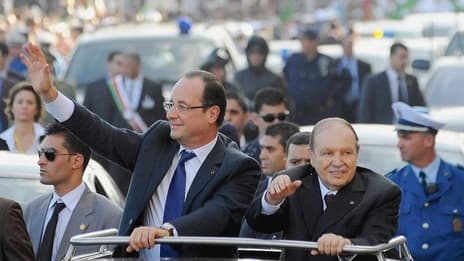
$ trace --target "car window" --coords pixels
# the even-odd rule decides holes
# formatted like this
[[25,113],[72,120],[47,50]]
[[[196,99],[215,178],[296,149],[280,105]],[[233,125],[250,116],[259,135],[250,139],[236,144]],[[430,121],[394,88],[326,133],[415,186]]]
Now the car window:
[[464,33],[460,32],[457,32],[452,38],[449,43],[444,55],[447,56],[459,56],[463,54],[464,52]]
[[464,74],[462,73],[463,67],[461,66],[457,66],[452,68],[448,67],[441,68],[434,73],[429,82],[426,88],[425,97],[426,95],[427,104],[432,107],[460,106],[464,105],[464,101],[462,98],[464,95],[464,89],[462,84],[464,81]]
[[12,199],[16,201],[23,206],[30,201],[35,198],[41,195],[52,192],[52,186],[42,185],[38,179],[9,178],[1,177],[0,180],[0,196]]
[[199,68],[204,59],[214,48],[214,42],[208,39],[197,37],[185,37],[159,38],[148,37],[144,38],[116,39],[105,41],[97,41],[80,45],[77,48],[73,56],[66,74],[65,78],[81,86],[104,76],[106,72],[106,58],[110,51],[119,50],[125,52],[138,52],[142,59],[144,73],[146,77],[156,81],[175,82],[184,73],[195,68]]

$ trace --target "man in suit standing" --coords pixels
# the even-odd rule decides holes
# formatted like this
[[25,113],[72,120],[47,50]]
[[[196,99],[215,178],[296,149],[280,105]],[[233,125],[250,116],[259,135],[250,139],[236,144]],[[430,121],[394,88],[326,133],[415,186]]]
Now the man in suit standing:
[[319,249],[309,251],[287,249],[284,253],[286,260],[339,260],[335,255],[340,254],[346,245],[372,245],[387,242],[396,232],[401,194],[399,188],[386,178],[367,169],[357,167],[357,160],[359,148],[357,136],[351,125],[346,121],[340,118],[327,118],[317,123],[313,129],[310,141],[310,151],[311,165],[302,165],[285,171],[273,180],[263,197],[255,199],[248,210],[246,215],[249,225],[256,230],[268,233],[283,230],[285,239],[296,240],[317,241]]
[[[40,168],[41,183],[47,185],[53,185],[54,189],[53,193],[41,196],[31,201],[25,209],[25,218],[28,230],[32,240],[34,252],[38,261],[53,260],[62,260],[69,246],[70,237],[80,234],[105,229],[118,227],[122,210],[102,196],[90,191],[83,181],[83,173],[90,159],[91,149],[70,132],[59,124],[56,123],[47,127],[44,138],[40,146],[38,164]],[[98,251],[99,246],[77,248],[77,254],[94,252]]]
[[218,133],[218,127],[222,124],[226,105],[226,98],[224,88],[211,73],[203,71],[194,71],[186,74],[177,82],[173,88],[170,100],[164,104],[169,122],[157,121],[143,134],[114,127],[57,92],[49,79],[49,74],[41,52],[36,46],[29,44],[24,48],[29,57],[21,56],[28,67],[33,84],[44,100],[48,111],[59,121],[100,154],[131,170],[132,176],[125,207],[119,231],[119,235],[130,236],[130,245],[126,248],[119,248],[115,255],[125,255],[140,251],[143,258],[154,261],[159,257],[182,256],[230,257],[235,254],[235,248],[207,246],[201,247],[184,245],[173,248],[155,246],[156,238],[170,236],[237,236],[244,213],[252,199],[258,182],[260,171],[259,165],[240,151],[234,142]]
[[363,123],[376,123],[391,124],[395,121],[391,106],[393,102],[400,101],[404,102],[412,106],[425,106],[425,100],[419,88],[417,78],[414,76],[406,73],[406,68],[408,64],[408,59],[409,55],[407,47],[401,43],[394,43],[390,49],[390,67],[383,72],[371,76],[367,78],[365,85],[362,90],[358,110],[358,122]]
[[33,261],[35,259],[30,238],[25,225],[21,208],[18,203],[8,199],[0,197],[0,260],[5,261]]
[[[354,123],[356,119],[358,108],[358,103],[361,92],[361,88],[367,76],[371,74],[371,65],[355,57],[353,51],[353,45],[354,37],[353,32],[351,32],[343,38],[341,44],[343,51],[343,56],[336,61],[337,74],[340,75],[346,71],[352,80],[346,82],[346,86],[342,86],[341,90],[341,100],[342,108],[340,116],[349,122]],[[344,83],[344,81],[340,81],[339,83]]]
[[[299,131],[299,127],[295,124],[290,122],[279,122],[272,124],[267,128],[265,133],[260,140],[260,145],[261,149],[260,156],[262,172],[262,175],[254,196],[261,198],[261,196],[267,188],[271,181],[274,174],[284,169],[286,165],[286,143],[290,136],[291,136]],[[258,232],[251,228],[245,221],[242,225],[240,233],[240,237],[246,237],[266,239],[280,239],[281,235],[280,231],[276,233],[270,233],[272,234]]]

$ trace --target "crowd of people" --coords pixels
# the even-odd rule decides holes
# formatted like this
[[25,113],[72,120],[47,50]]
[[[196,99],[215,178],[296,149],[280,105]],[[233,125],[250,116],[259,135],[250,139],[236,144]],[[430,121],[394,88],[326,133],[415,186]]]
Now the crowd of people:
[[[413,256],[418,260],[459,260],[464,258],[463,206],[464,196],[458,190],[464,183],[464,170],[441,159],[435,152],[435,136],[443,125],[413,107],[426,105],[414,76],[407,73],[408,47],[401,43],[394,43],[390,49],[390,65],[382,72],[372,75],[370,65],[356,58],[353,53],[354,34],[349,33],[342,38],[343,57],[333,59],[318,52],[318,34],[308,29],[301,34],[302,52],[291,55],[287,60],[281,76],[270,71],[264,64],[270,51],[266,40],[259,36],[250,37],[245,50],[249,66],[235,74],[233,82],[228,82],[225,68],[229,58],[225,50],[215,49],[200,68],[185,74],[175,83],[170,98],[164,99],[161,85],[144,77],[140,55],[116,50],[107,56],[107,74],[89,85],[82,106],[56,82],[48,52],[29,42],[18,55],[24,66],[28,82],[14,81],[3,73],[0,92],[3,96],[0,147],[17,153],[38,153],[41,183],[54,186],[54,192],[34,200],[25,207],[24,218],[16,205],[8,203],[0,211],[13,211],[15,220],[23,233],[20,251],[25,260],[61,260],[72,235],[118,226],[120,235],[130,237],[129,246],[118,246],[113,253],[117,257],[140,256],[148,260],[164,257],[236,257],[236,249],[231,247],[157,245],[155,239],[168,236],[230,236],[317,241],[318,250],[283,250],[283,260],[336,260],[346,245],[372,245],[386,242],[395,235],[405,235]],[[385,175],[357,166],[359,151],[358,137],[351,122],[395,124],[401,157],[408,165]],[[109,172],[126,196],[126,207],[122,210],[88,189],[81,179],[92,152]],[[58,122],[43,128],[40,124],[43,103],[48,114]],[[315,125],[311,133],[299,132],[299,125]],[[0,256],[12,256],[4,246]],[[0,43],[2,55],[9,52],[7,48]],[[87,253],[96,249],[83,248],[80,253]],[[365,255],[354,260],[370,260]],[[6,73],[11,66],[1,69]]]

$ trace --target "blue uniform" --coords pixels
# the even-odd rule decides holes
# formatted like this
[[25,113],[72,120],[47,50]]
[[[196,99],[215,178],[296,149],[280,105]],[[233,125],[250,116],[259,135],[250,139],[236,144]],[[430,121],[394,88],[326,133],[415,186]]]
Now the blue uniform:
[[314,124],[321,119],[326,117],[336,115],[330,110],[337,104],[332,100],[334,93],[334,83],[336,76],[336,72],[335,61],[331,58],[325,55],[318,53],[314,59],[310,60],[302,53],[295,53],[288,59],[283,72],[288,84],[288,92],[294,103],[295,107],[290,116],[292,120],[301,125]]
[[464,220],[464,170],[441,160],[437,175],[437,191],[431,195],[426,195],[421,184],[412,169],[410,165],[404,167],[387,175],[392,181],[399,185],[402,191],[402,199],[400,207],[400,215],[397,235],[406,235],[408,246],[415,260],[424,261],[452,261],[464,260],[464,234],[463,230]]

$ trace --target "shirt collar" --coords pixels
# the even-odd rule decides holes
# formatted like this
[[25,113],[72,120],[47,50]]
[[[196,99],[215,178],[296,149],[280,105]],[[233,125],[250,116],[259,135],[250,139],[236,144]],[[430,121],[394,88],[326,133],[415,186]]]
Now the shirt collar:
[[330,194],[336,195],[338,191],[334,191],[328,190],[330,189],[326,187],[318,175],[319,184],[322,198],[324,198],[325,195]]
[[53,193],[52,199],[49,205],[49,210],[54,206],[57,201],[65,203],[67,209],[68,208],[71,212],[74,210],[86,188],[84,183],[82,182],[81,184],[74,189],[63,196],[61,198],[54,190]]
[[433,181],[433,184],[436,180],[436,179],[440,164],[440,159],[439,157],[435,157],[435,158],[429,165],[422,169],[419,168],[411,164],[411,167],[415,175],[419,178],[419,175],[420,171],[424,172],[426,175],[428,181]]
[[179,152],[178,150],[179,156],[182,150],[192,151],[195,155],[200,161],[202,164],[206,159],[206,158],[213,149],[217,142],[218,137],[216,134],[216,136],[213,140],[206,144],[200,147],[190,150],[181,145],[180,144]]

